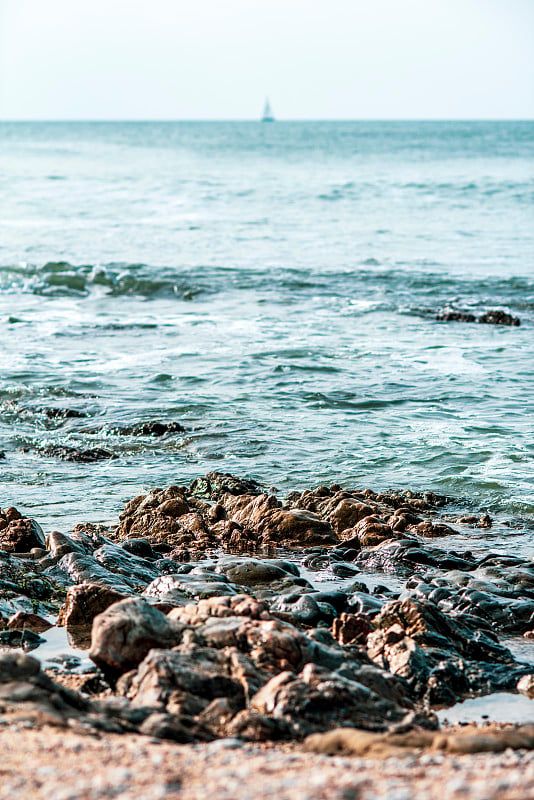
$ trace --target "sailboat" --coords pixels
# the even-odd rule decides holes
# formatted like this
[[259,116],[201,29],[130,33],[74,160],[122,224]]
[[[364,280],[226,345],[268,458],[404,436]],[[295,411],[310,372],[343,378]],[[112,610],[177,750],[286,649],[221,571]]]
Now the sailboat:
[[275,120],[270,103],[268,98],[266,98],[263,113],[261,120],[263,122],[274,122]]

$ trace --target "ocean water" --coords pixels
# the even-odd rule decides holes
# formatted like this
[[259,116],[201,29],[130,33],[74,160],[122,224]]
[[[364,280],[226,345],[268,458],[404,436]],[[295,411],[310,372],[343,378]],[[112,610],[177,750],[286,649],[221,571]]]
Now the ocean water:
[[[212,469],[250,475],[282,491],[333,482],[353,487],[429,489],[455,497],[457,506],[489,509],[504,524],[471,534],[476,545],[532,554],[534,547],[534,122],[325,122],[260,124],[259,123],[0,123],[0,449],[0,506],[14,505],[37,518],[46,529],[68,530],[77,521],[115,519],[124,501],[150,487],[185,482]],[[520,327],[437,321],[436,315],[448,307],[479,314],[500,308],[522,319]],[[144,421],[178,422],[187,430],[158,437],[119,434],[116,429]],[[68,462],[54,455],[54,445],[107,450],[115,456],[91,463]],[[50,409],[70,409],[84,416],[56,418]]]

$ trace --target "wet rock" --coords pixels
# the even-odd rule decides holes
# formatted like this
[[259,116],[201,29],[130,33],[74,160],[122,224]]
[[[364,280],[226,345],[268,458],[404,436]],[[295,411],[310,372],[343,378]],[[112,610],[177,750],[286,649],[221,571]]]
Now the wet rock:
[[127,552],[122,548],[114,544],[106,544],[95,551],[93,555],[95,560],[109,571],[126,578],[135,585],[139,586],[143,586],[158,577],[159,572],[152,562],[149,561]]
[[76,447],[63,445],[44,445],[36,448],[36,452],[40,455],[48,457],[52,457],[69,462],[90,463],[94,463],[100,461],[117,459],[119,457],[110,450],[102,448],[94,448],[84,449]]
[[77,419],[87,418],[89,415],[85,412],[70,408],[48,407],[41,407],[34,410],[44,414],[49,419],[54,420]]
[[135,498],[127,504],[124,510],[119,516],[120,524],[115,533],[120,540],[137,539],[141,538],[147,540],[155,551],[165,546],[169,553],[174,549],[200,553],[210,548],[215,548],[220,544],[218,536],[212,530],[203,512],[210,506],[186,495],[183,487],[171,486],[164,490],[154,488],[149,494]]
[[351,614],[342,612],[339,618],[333,619],[332,628],[332,633],[335,639],[341,644],[365,644],[367,641],[367,636],[375,628],[366,614]]
[[174,421],[165,423],[154,421],[147,421],[127,426],[111,428],[112,433],[118,435],[131,435],[135,436],[160,437],[168,434],[177,433],[185,433],[187,429],[179,423]]
[[393,723],[405,718],[406,711],[392,702],[379,697],[364,685],[335,673],[319,668],[315,665],[309,663],[298,676],[286,670],[273,678],[251,699],[251,709],[276,719],[284,719],[291,723],[296,737],[306,736],[315,731],[324,731],[350,722],[368,730],[384,730]]
[[317,625],[322,622],[330,623],[336,614],[335,610],[331,605],[319,602],[310,594],[293,593],[289,595],[279,598],[270,604],[271,612],[296,624],[312,627]]
[[171,602],[176,605],[184,604],[194,598],[198,599],[236,594],[240,593],[238,587],[231,583],[225,575],[215,573],[207,569],[203,570],[199,569],[189,573],[165,575],[158,578],[148,585],[143,593],[145,596]]
[[519,678],[528,671],[528,667],[516,663],[509,650],[503,646],[488,632],[478,628],[475,619],[469,628],[466,619],[453,619],[445,615],[430,602],[410,599],[388,602],[372,622],[377,629],[368,635],[367,648],[370,658],[382,667],[404,678],[410,686],[415,697],[426,697],[429,702],[439,705],[451,705],[458,698],[471,693],[487,694],[493,691],[513,690]]
[[395,538],[397,535],[393,529],[382,521],[379,517],[372,515],[360,520],[351,533],[351,537],[356,536],[361,546],[367,547],[377,545],[384,541]]
[[25,553],[36,547],[41,548],[45,546],[45,537],[41,528],[35,520],[24,517],[14,506],[0,511],[0,548],[6,552],[19,553]]
[[116,603],[97,616],[93,621],[91,643],[89,656],[109,680],[114,680],[120,675],[136,667],[152,648],[172,647],[179,642],[183,628],[178,622],[169,619],[145,600],[140,598],[130,598]]
[[352,577],[359,573],[359,569],[350,564],[345,562],[337,562],[332,565],[332,574],[336,577],[343,579]]
[[[239,585],[252,587],[269,585],[275,583],[286,580],[290,582],[295,578],[295,570],[292,570],[288,562],[276,562],[268,560],[246,559],[234,559],[232,560],[220,562],[215,569],[219,572],[224,573],[230,580]],[[296,571],[298,576],[298,568]]]
[[243,479],[227,473],[210,472],[204,477],[195,479],[190,485],[189,490],[192,496],[207,498],[218,501],[226,494],[235,495],[240,495],[244,494],[251,495],[259,494],[262,490],[260,484],[253,480],[248,478]]
[[10,618],[7,623],[7,628],[11,630],[19,629],[20,630],[29,630],[35,633],[41,633],[48,630],[53,627],[52,623],[40,616],[34,613],[19,611]]
[[363,519],[373,514],[373,508],[370,506],[354,498],[348,497],[340,500],[328,517],[330,523],[336,533],[340,534],[347,529],[352,528]]
[[122,542],[120,546],[128,553],[130,553],[143,559],[152,560],[157,560],[157,555],[150,544],[146,539],[138,538],[128,539]]
[[43,575],[61,583],[66,587],[73,584],[88,583],[96,583],[125,594],[131,594],[138,584],[137,580],[133,580],[127,575],[119,575],[110,571],[103,566],[93,557],[72,552],[65,554],[56,565],[45,569]]
[[229,497],[223,498],[222,502],[232,520],[244,526],[255,534],[258,546],[265,546],[269,544],[282,544],[288,546],[311,546],[337,543],[337,538],[331,526],[315,513],[300,509],[285,510],[274,496],[269,496],[264,494],[253,497],[242,496],[233,501]]
[[521,325],[520,319],[509,314],[501,310],[489,310],[479,317],[477,321],[481,323],[498,325],[517,326]]
[[189,646],[180,650],[153,650],[148,653],[136,671],[124,676],[119,682],[117,687],[118,691],[132,701],[133,705],[159,708],[183,718],[194,717],[206,709],[209,703],[216,698],[225,698],[230,701],[235,713],[245,706],[245,696],[242,684],[232,677],[228,655],[224,652],[208,647]]
[[60,608],[57,624],[65,627],[74,644],[80,646],[90,644],[93,619],[112,605],[126,599],[127,595],[109,587],[91,583],[83,583],[68,588],[64,605]]
[[0,647],[17,648],[21,648],[25,650],[33,650],[46,641],[42,637],[28,628],[19,630],[17,629],[12,629],[0,632]]
[[385,541],[374,547],[360,551],[354,561],[356,566],[366,571],[377,571],[406,576],[412,575],[415,570],[421,566],[435,567],[444,570],[454,569],[467,571],[476,568],[477,560],[471,554],[444,550],[424,544],[415,538],[404,538],[393,541]]
[[81,544],[75,541],[70,537],[64,534],[57,532],[53,532],[48,535],[46,542],[50,555],[54,558],[59,559],[68,553],[73,552],[81,554],[85,554],[87,551]]
[[476,316],[469,312],[458,310],[449,309],[444,311],[437,314],[435,318],[439,321],[443,321],[476,322]]

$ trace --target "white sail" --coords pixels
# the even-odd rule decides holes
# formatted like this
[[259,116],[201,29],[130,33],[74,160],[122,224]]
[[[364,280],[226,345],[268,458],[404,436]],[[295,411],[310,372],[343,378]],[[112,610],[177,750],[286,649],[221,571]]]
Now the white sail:
[[261,118],[263,122],[274,122],[274,117],[272,109],[268,98],[266,98],[263,113],[262,118]]

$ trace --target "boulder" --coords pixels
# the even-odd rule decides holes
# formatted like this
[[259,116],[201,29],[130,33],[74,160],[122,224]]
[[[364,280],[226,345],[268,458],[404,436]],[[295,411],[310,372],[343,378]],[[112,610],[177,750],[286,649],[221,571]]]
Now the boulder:
[[45,537],[41,528],[35,520],[24,517],[14,506],[0,511],[0,549],[12,553],[25,553],[29,552],[34,548],[45,548]]
[[172,647],[180,641],[183,628],[177,621],[168,618],[142,598],[128,598],[112,605],[94,619],[93,623],[89,656],[97,666],[101,669],[108,679],[113,681],[122,674],[136,667],[145,657],[152,648]]

